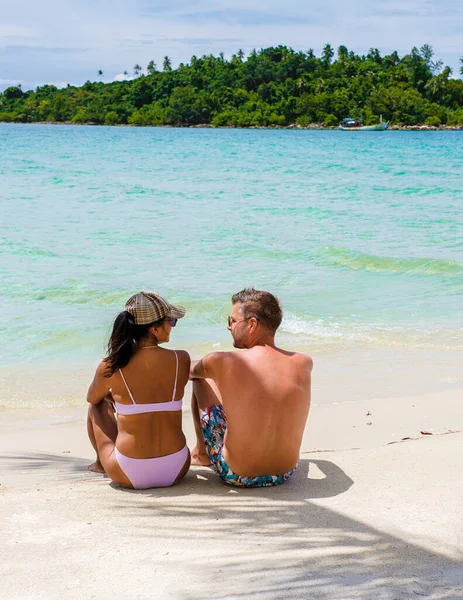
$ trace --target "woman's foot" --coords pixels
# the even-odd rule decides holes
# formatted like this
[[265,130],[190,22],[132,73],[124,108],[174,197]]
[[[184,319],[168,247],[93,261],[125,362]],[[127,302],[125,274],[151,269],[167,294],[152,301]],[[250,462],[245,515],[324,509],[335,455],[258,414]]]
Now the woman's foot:
[[200,453],[196,447],[191,450],[191,466],[211,466],[211,463],[206,453]]
[[95,462],[88,466],[88,470],[92,472],[99,473],[105,473],[105,471],[99,460],[95,461]]

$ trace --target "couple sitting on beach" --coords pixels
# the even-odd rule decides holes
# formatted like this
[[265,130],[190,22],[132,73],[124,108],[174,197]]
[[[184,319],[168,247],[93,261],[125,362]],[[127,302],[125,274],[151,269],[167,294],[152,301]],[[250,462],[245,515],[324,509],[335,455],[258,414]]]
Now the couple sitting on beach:
[[[226,483],[241,487],[261,487],[284,483],[295,470],[310,404],[312,360],[306,355],[282,350],[275,346],[274,337],[282,319],[282,311],[278,299],[270,293],[249,288],[232,296],[233,309],[227,323],[235,346],[243,352],[214,352],[192,363],[187,352],[163,349],[160,345],[169,341],[172,329],[185,314],[185,308],[172,305],[156,292],[141,292],[131,297],[115,320],[106,358],[100,363],[88,392],[88,433],[98,459],[88,469],[105,473],[115,482],[123,486],[138,489],[171,486],[183,478],[191,465],[211,466]],[[197,439],[195,447],[190,454],[182,428],[182,400],[188,379],[193,381],[192,412]]]

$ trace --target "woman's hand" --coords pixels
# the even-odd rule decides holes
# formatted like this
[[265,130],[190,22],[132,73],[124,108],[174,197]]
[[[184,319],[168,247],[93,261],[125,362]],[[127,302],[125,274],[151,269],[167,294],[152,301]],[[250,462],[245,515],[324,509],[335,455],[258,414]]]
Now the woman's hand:
[[108,402],[113,412],[116,412],[115,407],[115,401],[112,395],[112,391],[110,390],[109,390],[104,397],[104,399],[103,400]]

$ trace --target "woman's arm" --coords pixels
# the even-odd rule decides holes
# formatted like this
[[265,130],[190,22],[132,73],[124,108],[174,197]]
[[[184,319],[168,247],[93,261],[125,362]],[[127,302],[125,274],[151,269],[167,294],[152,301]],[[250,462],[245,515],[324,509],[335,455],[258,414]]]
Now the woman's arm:
[[110,390],[110,382],[111,378],[105,377],[105,373],[107,366],[106,362],[102,361],[98,367],[95,374],[94,378],[89,388],[87,395],[87,402],[93,404],[97,404],[104,400]]

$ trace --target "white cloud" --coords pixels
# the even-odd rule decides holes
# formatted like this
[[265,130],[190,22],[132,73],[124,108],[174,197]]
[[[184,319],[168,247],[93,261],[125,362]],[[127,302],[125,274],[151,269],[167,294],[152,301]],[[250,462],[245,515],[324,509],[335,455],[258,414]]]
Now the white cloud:
[[56,81],[58,82],[50,82],[50,85],[54,85],[55,87],[60,88],[58,89],[65,88],[68,84],[68,82],[60,81]]
[[123,74],[125,73],[119,73],[121,74],[117,74],[114,78],[114,81],[124,81],[133,79],[128,75]]

